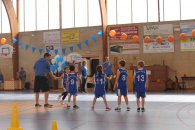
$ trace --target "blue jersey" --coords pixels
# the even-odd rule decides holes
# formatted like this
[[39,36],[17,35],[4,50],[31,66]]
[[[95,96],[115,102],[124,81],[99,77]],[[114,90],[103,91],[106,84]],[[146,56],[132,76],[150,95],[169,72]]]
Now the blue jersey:
[[120,73],[118,81],[117,95],[120,96],[127,96],[128,91],[127,88],[127,75],[128,77],[127,70],[125,69],[120,69],[122,68],[118,69],[118,70]]
[[147,76],[146,71],[145,69],[140,70],[136,69],[134,72],[135,80],[134,82],[136,90],[139,91],[145,91],[146,85],[146,80]]
[[68,87],[70,95],[77,95],[77,90],[78,92],[77,85],[77,74],[75,73],[72,73],[68,74]]
[[95,84],[96,82],[95,87],[95,92],[94,90],[95,95],[97,98],[101,97],[105,97],[105,76],[107,75],[103,74],[99,75],[100,74],[95,74]]
[[63,84],[63,86],[66,90],[67,84],[67,82],[68,74],[64,73],[64,76],[62,80]]

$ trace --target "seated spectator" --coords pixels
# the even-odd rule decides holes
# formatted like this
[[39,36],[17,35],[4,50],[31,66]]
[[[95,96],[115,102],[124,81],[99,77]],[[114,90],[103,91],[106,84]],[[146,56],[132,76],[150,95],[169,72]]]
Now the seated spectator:
[[4,85],[4,77],[0,69],[0,89],[3,89]]

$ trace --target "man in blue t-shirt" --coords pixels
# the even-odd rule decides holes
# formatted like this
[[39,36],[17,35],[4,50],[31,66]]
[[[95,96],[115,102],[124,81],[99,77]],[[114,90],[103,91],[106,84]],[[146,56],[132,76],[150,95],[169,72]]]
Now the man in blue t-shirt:
[[35,77],[34,84],[34,89],[36,101],[35,107],[38,108],[42,106],[39,103],[39,95],[40,91],[44,92],[45,94],[45,102],[44,107],[47,108],[51,108],[53,105],[48,104],[49,90],[49,86],[47,76],[47,74],[53,75],[51,76],[55,79],[60,79],[58,78],[51,73],[50,69],[50,65],[49,61],[51,56],[49,53],[45,53],[44,56],[44,58],[41,58],[35,63],[33,68],[34,68]]
[[88,73],[87,62],[85,61],[83,61],[81,68],[80,72],[81,70],[81,80],[82,78],[81,85],[81,90],[80,91],[85,93],[86,91],[85,90],[85,86],[88,75]]
[[107,77],[112,78],[108,80],[106,80],[106,85],[105,88],[107,92],[108,89],[108,82],[110,82],[110,89],[113,90],[113,79],[112,81],[113,70],[112,72],[113,64],[109,61],[109,57],[106,57],[106,61],[102,64],[104,70],[104,74],[105,73]]

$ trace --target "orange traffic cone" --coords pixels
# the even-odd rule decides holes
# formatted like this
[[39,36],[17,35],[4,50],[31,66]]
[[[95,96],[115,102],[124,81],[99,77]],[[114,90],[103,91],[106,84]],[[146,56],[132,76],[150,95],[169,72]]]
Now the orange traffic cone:
[[22,130],[24,129],[20,127],[20,125],[19,121],[17,108],[16,104],[14,104],[13,109],[11,123],[11,127],[7,129],[10,130]]
[[58,130],[57,123],[54,119],[52,122],[52,130]]

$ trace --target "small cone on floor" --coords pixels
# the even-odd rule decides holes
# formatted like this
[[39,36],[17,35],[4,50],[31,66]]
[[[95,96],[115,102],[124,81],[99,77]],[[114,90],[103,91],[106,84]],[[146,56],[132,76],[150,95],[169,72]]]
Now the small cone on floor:
[[13,106],[12,116],[11,121],[11,127],[7,129],[10,130],[23,130],[20,126],[18,115],[17,107],[15,103]]
[[58,130],[57,123],[54,119],[52,122],[52,129],[50,130]]

